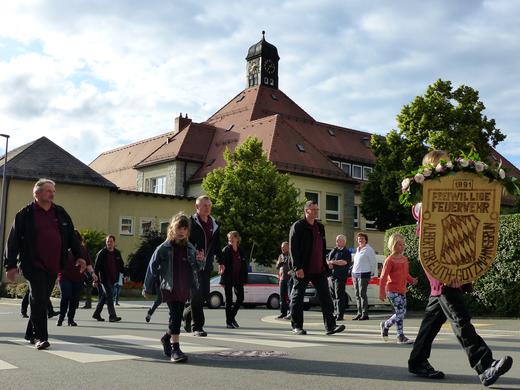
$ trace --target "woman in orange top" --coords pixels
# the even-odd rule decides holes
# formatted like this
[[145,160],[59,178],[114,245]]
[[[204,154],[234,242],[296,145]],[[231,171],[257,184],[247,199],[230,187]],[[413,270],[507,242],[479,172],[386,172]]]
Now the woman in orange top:
[[388,297],[394,308],[395,312],[389,319],[380,323],[381,331],[381,335],[384,341],[388,341],[388,332],[390,327],[395,323],[397,330],[397,344],[410,344],[414,343],[403,334],[403,323],[406,312],[406,283],[417,284],[417,279],[409,275],[409,271],[408,258],[403,255],[405,246],[405,241],[403,236],[398,233],[393,233],[389,239],[388,244],[391,254],[385,261],[380,279],[380,298],[383,302]]

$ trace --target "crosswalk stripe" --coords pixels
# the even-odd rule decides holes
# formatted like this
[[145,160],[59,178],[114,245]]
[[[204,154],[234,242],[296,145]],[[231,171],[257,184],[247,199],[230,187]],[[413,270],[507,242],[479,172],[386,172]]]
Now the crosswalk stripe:
[[[162,350],[162,346],[158,338],[153,338],[131,335],[108,335],[104,336],[91,336],[99,339],[122,342],[147,348],[160,349]],[[230,348],[222,347],[218,347],[207,345],[200,345],[183,341],[181,337],[181,345],[183,352],[210,352],[227,350]]]
[[1,360],[0,361],[0,370],[14,369],[19,368],[5,361]]
[[[81,363],[87,363],[111,361],[126,360],[136,359],[140,358],[139,356],[124,354],[83,344],[73,343],[50,338],[49,342],[51,345],[50,349],[42,351],[48,353]],[[28,345],[26,340],[21,339],[11,340],[12,342],[27,345],[34,349],[33,345]]]
[[[306,342],[296,341],[289,341],[277,340],[258,338],[245,338],[222,336],[208,336],[203,338],[206,339],[221,341],[241,343],[258,345],[265,346],[275,347],[290,348],[313,347],[320,347],[325,345],[319,344]],[[239,334],[248,335],[247,331]],[[258,335],[262,335],[262,333],[258,333]],[[194,336],[188,336],[191,337],[196,337]]]
[[[356,336],[345,337],[346,335],[339,334],[331,336],[322,336],[311,333],[302,336],[294,335],[290,333],[284,334],[275,333],[259,332],[252,332],[249,331],[245,332],[237,332],[237,333],[250,336],[256,336],[260,337],[265,336],[277,337],[290,338],[296,338],[300,340],[306,340],[318,342],[335,343],[344,343],[367,344],[379,344],[383,341],[379,338],[374,337],[370,338],[363,338]],[[338,337],[340,335],[343,337]]]

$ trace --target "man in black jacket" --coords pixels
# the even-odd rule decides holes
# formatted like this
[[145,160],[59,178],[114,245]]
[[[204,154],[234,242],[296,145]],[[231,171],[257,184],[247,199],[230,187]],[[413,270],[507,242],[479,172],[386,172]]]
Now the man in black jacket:
[[106,247],[100,250],[96,256],[94,271],[98,278],[99,282],[93,285],[98,288],[98,294],[99,298],[97,306],[92,317],[99,321],[105,321],[101,316],[101,312],[106,302],[109,315],[109,322],[117,322],[121,320],[121,317],[118,317],[115,310],[113,298],[114,285],[119,278],[120,273],[126,274],[124,266],[124,262],[120,251],[115,248],[115,235],[108,235],[106,238]]
[[19,267],[29,286],[31,312],[26,331],[25,338],[36,345],[39,350],[48,348],[47,307],[58,273],[64,269],[70,248],[76,260],[76,265],[82,272],[86,267],[86,261],[81,258],[80,245],[74,233],[74,228],[71,218],[63,208],[53,203],[55,192],[55,183],[48,179],[40,179],[35,184],[33,190],[34,201],[22,209],[16,215],[8,239],[5,256],[5,262],[6,276],[8,280],[14,282]]
[[[185,329],[188,333],[193,330],[193,335],[203,337],[208,336],[204,329],[205,319],[203,309],[204,302],[208,299],[210,286],[210,278],[213,268],[214,258],[217,257],[219,264],[221,257],[220,230],[219,226],[211,214],[212,203],[208,196],[203,195],[196,199],[196,212],[190,219],[190,228],[189,241],[195,246],[196,250],[204,255],[205,261],[205,265],[204,269],[198,272],[198,289],[193,285],[190,295],[190,305],[186,307],[183,315],[185,323]],[[224,270],[224,265],[220,265],[221,274]],[[190,325],[193,318],[193,327]]]
[[291,320],[294,333],[300,335],[307,334],[303,327],[303,300],[308,282],[312,282],[317,292],[320,301],[327,336],[345,330],[344,324],[337,327],[333,312],[333,304],[329,289],[327,277],[329,271],[326,259],[326,243],[324,226],[317,221],[319,214],[318,204],[314,201],[306,201],[304,208],[305,218],[294,223],[290,230],[290,252],[295,272],[295,278],[291,302]]

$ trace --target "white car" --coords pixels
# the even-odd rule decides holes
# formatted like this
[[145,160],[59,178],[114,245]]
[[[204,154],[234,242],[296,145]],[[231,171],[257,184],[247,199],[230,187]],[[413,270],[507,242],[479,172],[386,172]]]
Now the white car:
[[[244,285],[244,306],[266,305],[270,309],[278,309],[280,305],[278,278],[276,274],[250,272],[248,275],[248,283]],[[225,294],[223,286],[219,284],[220,280],[220,276],[216,276],[210,279],[210,292],[207,304],[210,309],[215,309],[225,304]],[[236,298],[234,294],[234,299]]]

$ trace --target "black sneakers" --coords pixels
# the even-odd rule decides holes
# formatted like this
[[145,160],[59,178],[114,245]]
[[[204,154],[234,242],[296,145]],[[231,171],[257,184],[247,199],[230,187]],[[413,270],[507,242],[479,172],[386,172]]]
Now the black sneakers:
[[297,335],[306,335],[307,333],[305,329],[301,328],[293,328],[292,332]]
[[46,349],[50,347],[50,343],[46,340],[42,341],[40,341],[36,342],[35,346],[37,350],[42,350]]
[[240,327],[236,320],[234,319],[231,323],[235,328],[239,328]]
[[192,335],[198,337],[205,337],[207,336],[207,332],[203,330],[193,330],[193,331]]
[[93,313],[92,318],[97,320],[98,321],[103,322],[101,321],[105,321],[105,319],[100,316],[102,315],[98,314],[94,314]]
[[326,331],[326,335],[331,335],[337,333],[343,332],[345,329],[345,325],[336,325],[333,329]]
[[491,366],[487,369],[481,374],[479,376],[481,383],[485,386],[489,386],[495,383],[499,377],[507,372],[512,367],[513,360],[510,356],[506,356],[499,360],[494,360]]
[[122,318],[117,316],[115,317],[111,317],[109,318],[109,322],[117,322],[121,321]]
[[388,341],[389,330],[385,325],[385,321],[380,322],[381,336],[385,342]]
[[172,350],[172,346],[170,342],[170,335],[167,333],[166,332],[160,340],[163,347],[163,351],[165,356],[171,357]]
[[185,354],[179,349],[175,350],[172,350],[171,354],[171,358],[170,360],[174,363],[178,363],[185,362],[188,360],[188,356]]
[[409,366],[408,368],[409,372],[421,377],[423,377],[429,379],[444,379],[445,375],[442,371],[435,370],[427,361],[417,366]]

